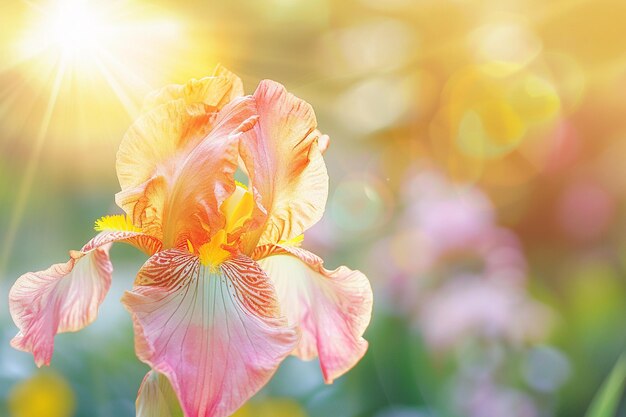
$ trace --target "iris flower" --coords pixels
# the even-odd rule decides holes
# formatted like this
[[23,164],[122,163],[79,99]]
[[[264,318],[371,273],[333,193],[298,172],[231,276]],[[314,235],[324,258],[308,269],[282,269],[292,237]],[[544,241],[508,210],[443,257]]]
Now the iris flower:
[[[70,259],[45,270],[22,275],[10,290],[10,313],[20,331],[11,342],[15,348],[32,353],[38,366],[50,364],[56,333],[76,331],[93,322],[111,283],[112,267],[108,253],[112,242],[124,242],[139,248],[150,257],[137,273],[133,288],[125,293],[121,301],[133,318],[136,355],[152,368],[143,380],[137,399],[137,415],[146,416],[182,413],[188,417],[224,417],[230,415],[265,384],[289,353],[306,360],[318,357],[325,383],[329,383],[353,367],[366,352],[367,343],[362,337],[371,317],[372,291],[364,274],[342,266],[330,272],[317,256],[300,247],[303,233],[321,218],[328,194],[328,177],[322,154],[328,145],[328,136],[320,134],[311,105],[287,92],[282,85],[265,79],[251,96],[244,96],[241,79],[219,66],[210,77],[164,88],[147,97],[142,114],[127,131],[118,151],[116,165],[121,190],[115,199],[126,215],[105,216],[95,223],[99,233],[78,251],[70,251]],[[248,187],[234,180],[237,169],[247,175]]]

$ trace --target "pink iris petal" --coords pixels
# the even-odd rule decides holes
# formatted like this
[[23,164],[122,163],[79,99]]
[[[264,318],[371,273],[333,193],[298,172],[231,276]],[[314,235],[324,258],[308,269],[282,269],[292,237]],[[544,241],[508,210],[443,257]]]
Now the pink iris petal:
[[20,331],[11,342],[12,346],[20,350],[33,353],[37,366],[49,365],[53,352],[54,338],[57,333],[78,331],[95,320],[98,309],[110,287],[111,282],[112,266],[109,259],[108,252],[113,241],[125,241],[141,248],[151,254],[160,248],[160,243],[149,237],[137,232],[111,232],[107,231],[99,234],[90,241],[79,251],[71,251],[69,262],[56,264],[43,271],[27,273],[21,276],[12,287],[9,297],[9,306],[12,317]]
[[[306,360],[319,356],[320,363],[325,381],[329,383],[349,370],[360,360],[367,350],[368,343],[362,336],[370,321],[372,309],[372,291],[368,280],[361,272],[351,270],[343,266],[333,271],[324,270],[322,259],[303,249],[292,247],[275,247],[275,253],[258,261],[274,283],[282,309],[290,324],[297,325],[301,332],[301,339],[294,353],[299,357]],[[257,254],[262,253],[263,249],[259,247]]]
[[329,139],[324,136],[321,146],[317,144],[322,134],[316,129],[317,123],[313,109],[309,104],[287,92],[281,84],[267,80],[260,83],[253,96],[259,116],[258,123],[243,135],[240,146],[240,151],[254,191],[262,207],[258,208],[255,216],[260,223],[258,228],[248,240],[245,251],[249,254],[257,243],[261,245],[295,238],[319,220],[322,216],[328,193],[328,176],[320,148],[326,149]]
[[225,417],[230,415],[263,386],[274,373],[278,365],[293,349],[297,341],[296,333],[279,314],[274,288],[266,275],[253,260],[242,255],[223,263],[217,270],[201,265],[197,256],[175,249],[159,252],[148,260],[138,274],[135,288],[123,296],[122,301],[132,315],[135,327],[137,357],[168,377],[187,417]]

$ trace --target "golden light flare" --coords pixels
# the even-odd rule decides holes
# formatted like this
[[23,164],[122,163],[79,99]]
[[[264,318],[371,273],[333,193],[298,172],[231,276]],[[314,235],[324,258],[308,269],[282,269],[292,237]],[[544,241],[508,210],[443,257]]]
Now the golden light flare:
[[[49,86],[49,73],[56,68],[65,67],[65,82],[75,84],[93,93],[104,87],[113,91],[131,117],[136,116],[138,103],[143,95],[152,88],[153,81],[160,81],[156,69],[167,65],[167,57],[154,51],[170,52],[176,44],[184,41],[181,23],[172,18],[159,15],[154,9],[127,1],[117,0],[111,1],[57,0],[39,5],[29,3],[30,13],[14,44],[13,50],[16,64],[22,64],[19,71],[38,80],[45,87]],[[89,94],[82,93],[88,100]]]
[[69,417],[73,414],[76,407],[76,400],[74,392],[68,382],[60,376],[50,371],[39,373],[30,378],[20,382],[13,387],[9,393],[7,402],[9,411],[12,417],[39,417],[43,416],[52,417]]
[[113,25],[107,18],[106,11],[98,10],[99,4],[73,0],[75,1],[60,1],[53,6],[52,10],[46,11],[40,16],[40,20],[22,41],[21,47],[26,56],[37,54],[48,48],[58,48],[65,57],[71,56],[77,58],[83,53],[90,53],[93,48],[98,48],[107,42]]
[[510,64],[497,61],[464,67],[449,79],[442,96],[442,105],[432,122],[430,135],[434,153],[447,167],[448,171],[456,177],[493,184],[521,184],[534,177],[545,166],[545,156],[535,153],[537,145],[545,147],[550,133],[555,129],[560,116],[561,100],[558,92],[550,78],[531,68],[516,67],[513,71]]
[[[179,78],[202,75],[204,70],[214,64],[210,42],[203,40],[203,53],[198,55],[198,45],[188,41],[186,26],[181,17],[140,0],[49,0],[16,2],[10,6],[14,20],[0,31],[0,55],[3,59],[0,69],[2,106],[0,112],[3,129],[0,145],[13,147],[27,155],[21,171],[16,173],[15,190],[0,253],[0,271],[6,266],[38,168],[47,161],[58,163],[77,156],[111,151],[125,128],[138,114],[145,95],[156,88]],[[100,162],[91,158],[91,169]],[[191,63],[182,68],[181,62]]]

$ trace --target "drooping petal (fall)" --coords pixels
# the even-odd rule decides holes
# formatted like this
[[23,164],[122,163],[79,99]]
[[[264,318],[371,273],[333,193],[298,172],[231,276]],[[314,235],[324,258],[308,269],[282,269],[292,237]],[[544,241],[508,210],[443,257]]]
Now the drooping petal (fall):
[[[316,128],[316,119],[313,110],[309,104],[287,92],[283,86],[273,81],[263,80],[253,95],[256,102],[259,118],[255,127],[246,133],[242,139],[240,149],[254,192],[259,195],[262,207],[257,210],[260,225],[258,230],[250,235],[247,249],[251,252],[258,240],[259,245],[275,243],[296,237],[320,219],[323,213],[328,193],[328,176],[318,143],[321,134]],[[325,138],[322,145],[327,146]]]
[[120,146],[117,157],[118,176],[122,191],[116,195],[116,201],[142,229],[162,238],[166,248],[176,246],[180,237],[185,240],[191,237],[182,235],[200,232],[204,235],[197,240],[205,241],[211,236],[202,227],[202,221],[216,231],[223,225],[224,219],[218,209],[221,204],[235,188],[233,174],[237,167],[238,156],[237,149],[240,134],[251,128],[256,120],[254,99],[241,97],[231,102],[218,112],[207,112],[204,105],[191,106],[180,100],[169,102],[141,116],[128,131]]
[[136,405],[136,417],[184,417],[184,416],[177,397],[167,377],[151,369],[146,375],[143,380],[137,396]]
[[158,253],[148,260],[137,276],[135,288],[124,295],[122,301],[132,315],[135,328],[135,344],[138,357],[157,371],[167,376],[187,417],[227,417],[265,384],[275,371],[278,365],[293,349],[297,340],[295,332],[279,314],[274,288],[266,275],[253,260],[242,255],[224,262],[217,269],[202,265],[197,256],[175,249]]
[[[274,282],[283,314],[287,317],[289,323],[298,326],[301,332],[301,339],[294,353],[298,357],[307,360],[319,357],[320,364],[325,381],[329,383],[349,370],[359,361],[366,352],[368,344],[362,336],[370,321],[372,309],[372,292],[371,287],[365,275],[342,266],[333,271],[324,270],[322,259],[306,250],[294,247],[275,247],[268,256],[257,261]],[[269,253],[260,246],[255,254]]]
[[188,104],[202,103],[218,110],[222,108],[231,101],[237,97],[243,96],[243,85],[241,79],[221,65],[218,65],[211,76],[205,77],[199,80],[193,79],[183,85],[169,85],[148,95],[144,101],[143,114],[161,105],[175,100],[182,99]]
[[160,242],[139,232],[127,231],[106,231],[99,234],[90,241],[79,251],[70,251],[70,258],[68,262],[53,265],[44,271],[26,273],[19,278],[10,290],[9,299],[10,314],[20,331],[11,342],[12,346],[20,350],[33,353],[37,366],[49,365],[53,352],[54,338],[57,333],[78,331],[95,320],[98,309],[110,287],[111,281],[112,267],[108,254],[112,241],[126,241],[152,254],[160,248]]

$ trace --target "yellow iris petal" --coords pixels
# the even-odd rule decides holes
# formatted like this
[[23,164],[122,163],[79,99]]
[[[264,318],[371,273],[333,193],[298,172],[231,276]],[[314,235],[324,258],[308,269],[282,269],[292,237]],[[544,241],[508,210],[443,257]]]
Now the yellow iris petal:
[[239,181],[235,180],[236,187],[237,186],[242,188],[246,191],[248,191],[249,190],[247,185],[246,185]]
[[252,194],[248,192],[246,187],[238,183],[235,191],[222,205],[221,210],[226,218],[226,232],[230,233],[243,225],[245,221],[251,217],[254,206],[254,200]]

